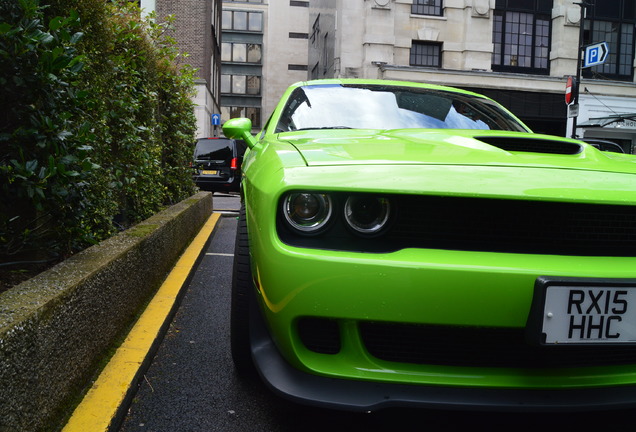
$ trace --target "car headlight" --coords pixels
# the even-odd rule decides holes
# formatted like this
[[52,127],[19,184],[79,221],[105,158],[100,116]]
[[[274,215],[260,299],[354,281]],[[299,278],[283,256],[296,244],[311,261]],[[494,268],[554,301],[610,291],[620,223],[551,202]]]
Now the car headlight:
[[283,213],[288,223],[295,229],[306,234],[317,233],[328,223],[331,217],[333,205],[330,197],[325,194],[300,192],[290,194],[283,200]]
[[391,209],[389,200],[383,197],[375,196],[351,196],[347,198],[344,208],[344,214],[346,222],[351,228],[359,233],[370,235],[380,232],[386,225],[389,220]]

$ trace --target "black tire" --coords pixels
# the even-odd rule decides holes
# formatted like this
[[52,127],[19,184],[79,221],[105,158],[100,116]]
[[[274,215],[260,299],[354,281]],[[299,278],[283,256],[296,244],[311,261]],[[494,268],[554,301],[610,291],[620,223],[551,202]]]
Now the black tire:
[[230,333],[232,358],[237,372],[244,375],[255,375],[255,369],[251,355],[250,332],[250,306],[254,288],[251,267],[245,210],[243,204],[241,207],[237,227],[233,267],[231,301]]

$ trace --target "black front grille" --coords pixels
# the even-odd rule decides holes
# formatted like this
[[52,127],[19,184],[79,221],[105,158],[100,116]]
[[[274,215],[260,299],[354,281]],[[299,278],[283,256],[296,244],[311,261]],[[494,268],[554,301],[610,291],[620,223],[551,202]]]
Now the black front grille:
[[620,346],[536,346],[525,343],[524,329],[464,327],[368,322],[360,322],[359,327],[362,340],[367,350],[372,356],[385,361],[406,363],[474,367],[548,368],[605,366],[627,364],[636,364],[636,347]]
[[337,354],[341,348],[340,329],[337,321],[329,319],[309,317],[303,317],[298,320],[297,326],[300,338],[303,343],[309,350],[323,354]]
[[387,235],[392,243],[403,245],[410,243],[417,247],[481,251],[541,254],[608,256],[636,256],[636,206],[598,205],[569,203],[439,197],[403,197],[398,200],[398,207],[401,211],[393,228]]
[[278,219],[278,232],[284,242],[294,246],[310,248],[372,252],[390,252],[407,248],[421,248],[511,253],[584,256],[636,256],[636,205],[603,205],[560,202],[407,195],[390,195],[392,217],[389,227],[379,235],[372,238],[361,237],[345,227],[341,215],[345,194],[333,194],[335,220],[325,231],[313,236],[299,235],[285,225],[281,215]]

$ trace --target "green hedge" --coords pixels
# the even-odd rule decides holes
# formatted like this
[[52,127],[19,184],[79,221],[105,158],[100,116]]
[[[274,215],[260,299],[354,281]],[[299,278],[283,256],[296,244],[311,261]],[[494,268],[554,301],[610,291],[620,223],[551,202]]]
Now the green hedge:
[[180,201],[194,192],[189,165],[196,126],[193,108],[194,70],[181,62],[174,41],[165,35],[171,24],[140,19],[140,10],[134,4],[96,0],[0,0],[0,263],[63,258],[155,213],[164,206]]

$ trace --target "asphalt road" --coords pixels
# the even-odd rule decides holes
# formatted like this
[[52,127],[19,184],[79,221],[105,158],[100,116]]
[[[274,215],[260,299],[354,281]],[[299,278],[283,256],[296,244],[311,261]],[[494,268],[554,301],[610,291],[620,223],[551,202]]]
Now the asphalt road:
[[[229,304],[232,259],[237,216],[229,212],[221,218],[206,255],[202,260],[182,300],[181,305],[158,352],[140,385],[119,432],[276,432],[407,431],[530,430],[633,431],[636,423],[636,413],[626,411],[610,412],[535,414],[434,411],[430,410],[394,409],[368,414],[358,414],[299,406],[274,396],[261,382],[242,379],[235,374],[232,364],[229,345]],[[238,197],[214,197],[215,210],[238,210]]]

